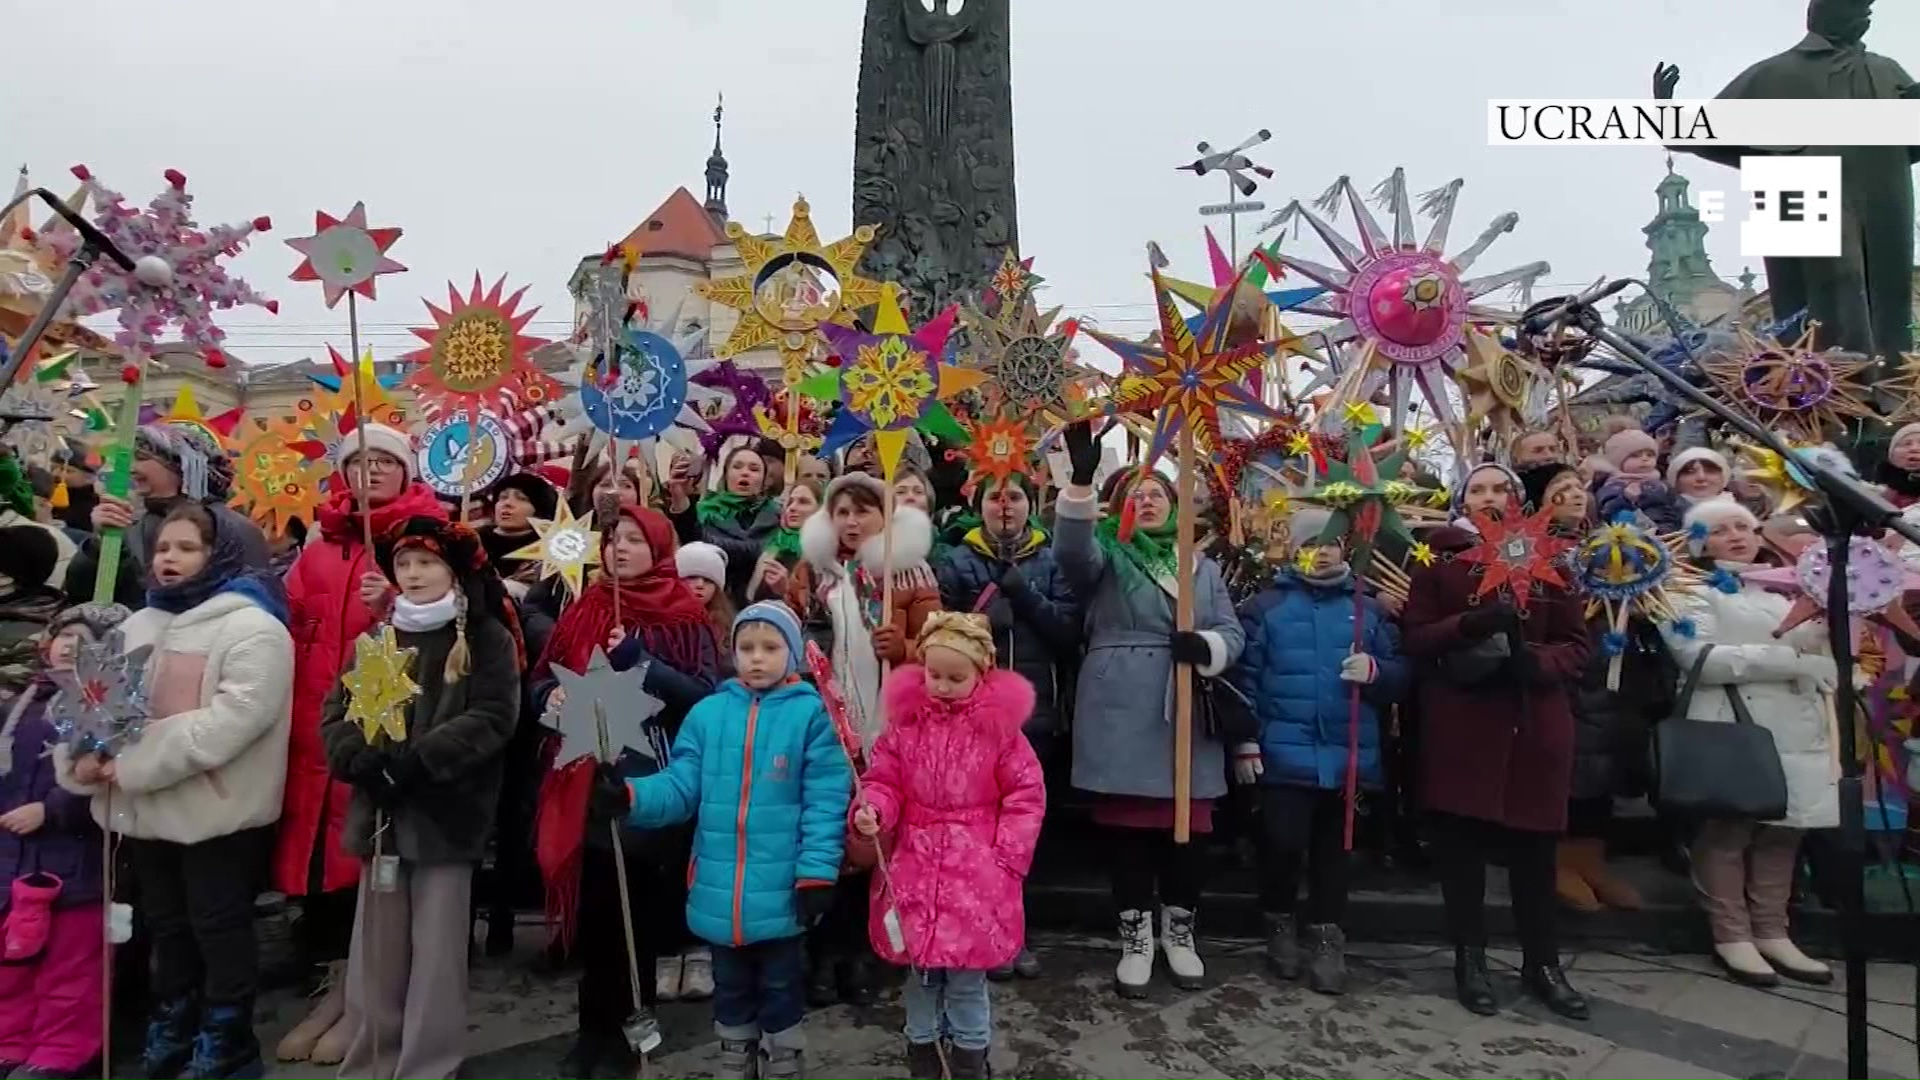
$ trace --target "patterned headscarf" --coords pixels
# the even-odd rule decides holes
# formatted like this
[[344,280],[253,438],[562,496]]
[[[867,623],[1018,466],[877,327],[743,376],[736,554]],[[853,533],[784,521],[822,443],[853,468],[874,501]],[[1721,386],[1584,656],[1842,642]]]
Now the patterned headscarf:
[[929,613],[918,638],[918,647],[923,652],[928,647],[938,645],[963,655],[983,674],[995,666],[996,651],[989,622],[985,616],[971,613],[945,612]]
[[197,501],[211,499],[224,502],[231,493],[234,472],[231,458],[207,433],[195,427],[168,423],[152,423],[139,426],[135,434],[135,451],[152,457],[180,475],[182,493]]

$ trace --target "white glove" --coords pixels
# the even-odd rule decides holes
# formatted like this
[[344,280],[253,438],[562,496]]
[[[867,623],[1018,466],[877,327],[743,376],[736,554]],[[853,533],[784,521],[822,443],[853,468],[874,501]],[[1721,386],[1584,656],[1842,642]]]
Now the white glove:
[[1256,783],[1265,771],[1259,744],[1253,743],[1241,743],[1235,749],[1233,763],[1233,773],[1236,783],[1242,786],[1250,786]]
[[1839,677],[1835,661],[1829,656],[1814,654],[1801,654],[1798,658],[1799,673],[1800,677],[1814,684],[1819,691],[1831,693],[1837,686]]
[[1362,685],[1369,685],[1376,681],[1378,674],[1377,662],[1367,653],[1353,653],[1342,660],[1340,667],[1340,678],[1345,681]]

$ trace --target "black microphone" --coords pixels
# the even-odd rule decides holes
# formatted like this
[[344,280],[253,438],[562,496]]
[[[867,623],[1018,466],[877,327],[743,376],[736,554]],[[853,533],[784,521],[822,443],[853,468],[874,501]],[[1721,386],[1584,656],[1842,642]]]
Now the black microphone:
[[110,239],[91,222],[43,187],[33,192],[82,236],[85,245],[105,255],[116,263],[124,270],[130,272],[134,270],[134,262]]
[[1519,331],[1525,335],[1533,335],[1541,333],[1553,326],[1564,321],[1580,309],[1589,307],[1619,292],[1634,282],[1625,278],[1597,284],[1575,297],[1545,301],[1535,307],[1540,310],[1523,318]]

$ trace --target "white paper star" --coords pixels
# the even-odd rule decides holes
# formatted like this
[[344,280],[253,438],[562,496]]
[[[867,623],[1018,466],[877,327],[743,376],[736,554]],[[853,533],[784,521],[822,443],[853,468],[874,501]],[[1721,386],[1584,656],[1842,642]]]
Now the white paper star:
[[601,759],[599,727],[604,716],[610,760],[618,757],[623,750],[631,750],[653,761],[658,757],[644,729],[644,723],[664,709],[663,703],[647,694],[642,687],[651,661],[644,661],[624,671],[614,670],[603,649],[595,648],[584,671],[577,673],[555,663],[553,671],[565,696],[553,725],[563,739],[555,764],[567,764],[585,755]]

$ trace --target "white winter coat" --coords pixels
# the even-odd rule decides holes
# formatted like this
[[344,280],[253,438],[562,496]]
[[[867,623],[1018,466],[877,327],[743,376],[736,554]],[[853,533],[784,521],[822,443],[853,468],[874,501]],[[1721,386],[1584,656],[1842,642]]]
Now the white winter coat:
[[1810,675],[1808,660],[1828,657],[1824,622],[1808,621],[1779,639],[1772,635],[1792,604],[1788,598],[1749,584],[1733,595],[1705,587],[1681,612],[1695,623],[1694,637],[1669,636],[1684,681],[1703,647],[1713,646],[1687,714],[1691,719],[1734,722],[1734,710],[1723,688],[1735,687],[1755,722],[1771,731],[1783,766],[1788,792],[1788,815],[1774,824],[1807,829],[1836,827],[1839,822],[1837,785],[1839,769],[1830,717],[1831,700]]
[[[117,783],[111,794],[112,829],[130,837],[191,844],[274,822],[279,818],[285,779],[294,657],[291,635],[280,620],[240,593],[224,592],[177,616],[150,606],[121,624],[128,649],[154,645],[147,672],[152,715],[141,737],[116,757]],[[78,784],[64,749],[56,750],[59,783],[70,791],[93,795],[93,818],[105,828],[108,799],[102,786]]]

